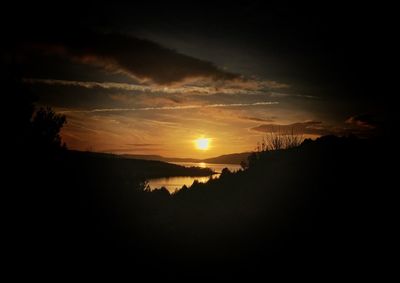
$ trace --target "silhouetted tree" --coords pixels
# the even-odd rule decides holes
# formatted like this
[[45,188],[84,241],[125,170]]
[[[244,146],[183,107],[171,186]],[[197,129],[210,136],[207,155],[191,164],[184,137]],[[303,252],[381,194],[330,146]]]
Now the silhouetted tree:
[[246,162],[241,163],[242,168],[246,169],[255,165],[267,152],[272,151],[288,149],[298,147],[303,144],[304,138],[303,134],[296,134],[293,128],[289,131],[283,131],[279,128],[272,128],[263,138],[262,136],[261,142],[257,142],[256,150],[248,156],[247,164]]
[[151,192],[151,189],[148,181],[146,180],[141,181],[143,182],[139,182],[137,189],[140,192]]
[[62,146],[65,147],[62,143],[60,135],[60,131],[63,126],[66,122],[66,118],[65,115],[56,114],[50,107],[45,108],[40,108],[35,114],[32,121],[32,141],[36,147],[46,150],[47,149],[51,150],[61,148]]
[[287,133],[284,135],[285,143],[285,149],[287,149],[297,147],[301,145],[304,139],[304,138],[303,134],[297,134],[295,133],[293,128],[292,127],[291,132]]
[[231,171],[227,168],[223,168],[222,172],[221,173],[221,177],[224,176],[226,176],[231,174]]
[[7,147],[20,151],[27,151],[36,152],[37,150],[46,151],[60,148],[63,146],[61,141],[60,130],[66,122],[66,117],[55,113],[51,108],[40,108],[35,114],[35,104],[36,98],[23,82],[22,75],[15,64],[11,63],[5,67],[5,75],[1,77],[5,101],[5,105],[7,106],[4,110],[5,132],[8,137],[7,141],[11,144]]
[[257,147],[259,152],[262,152],[270,150],[276,150],[287,149],[296,147],[300,146],[304,139],[303,135],[295,133],[293,128],[289,131],[283,131],[278,128],[277,129],[273,129],[269,132],[263,138],[261,144]]

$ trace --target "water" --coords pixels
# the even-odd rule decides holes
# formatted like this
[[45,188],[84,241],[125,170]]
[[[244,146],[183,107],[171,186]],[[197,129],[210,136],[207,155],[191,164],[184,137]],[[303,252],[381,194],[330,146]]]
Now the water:
[[231,171],[236,171],[242,168],[241,167],[240,165],[232,164],[219,164],[205,163],[203,162],[199,163],[185,162],[181,162],[179,163],[173,163],[175,164],[187,167],[191,167],[194,166],[204,168],[209,168],[213,170],[214,172],[219,173],[225,168],[227,168]]
[[[211,176],[190,177],[184,176],[186,177],[175,177],[163,178],[149,179],[149,185],[152,190],[158,188],[165,187],[172,194],[175,190],[179,190],[184,184],[188,187],[192,185],[195,180],[199,181],[204,183],[208,181]],[[209,168],[213,170],[216,174],[212,175],[213,178],[218,178],[223,168],[227,168],[231,171],[238,171],[241,167],[240,165],[232,164],[220,164],[200,163],[182,162],[180,163],[174,163],[182,166],[189,167],[195,166],[205,168]]]

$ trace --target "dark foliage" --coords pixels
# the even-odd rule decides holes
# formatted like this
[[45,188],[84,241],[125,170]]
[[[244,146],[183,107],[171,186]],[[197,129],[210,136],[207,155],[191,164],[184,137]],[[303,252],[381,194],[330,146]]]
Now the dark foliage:
[[5,110],[6,117],[4,118],[8,139],[7,147],[12,151],[22,152],[24,154],[48,152],[58,150],[67,147],[61,142],[60,132],[66,121],[65,115],[56,114],[50,107],[42,108],[36,111],[34,103],[36,99],[29,89],[23,84],[17,71],[10,68],[4,78],[3,85],[6,98],[5,102],[7,106]]
[[387,224],[380,218],[384,193],[387,187],[383,185],[383,168],[376,166],[382,162],[379,152],[380,142],[350,138],[324,137],[314,141],[306,141],[298,148],[266,152],[249,169],[233,173],[224,169],[219,179],[213,179],[205,184],[196,182],[189,188],[185,187],[171,196],[164,188],[152,192],[148,191],[142,177],[153,172],[129,165],[139,161],[68,152],[40,160],[34,168],[19,172],[29,181],[28,185],[21,180],[18,186],[21,200],[15,209],[21,213],[19,247],[33,255],[38,252],[60,260],[71,260],[84,264],[87,260],[109,262],[111,258],[127,262],[162,263],[162,267],[170,268],[178,264],[184,268],[190,268],[204,262],[211,266],[237,266],[245,267],[269,264],[300,264],[304,261],[316,266],[339,262],[348,266],[354,259],[363,264],[370,264],[379,253],[378,241]]
[[66,116],[57,114],[49,108],[41,108],[36,112],[34,116],[31,124],[32,132],[32,142],[36,148],[40,148],[42,150],[53,149],[57,149],[62,147],[63,145],[61,141],[60,131],[63,126],[66,122]]

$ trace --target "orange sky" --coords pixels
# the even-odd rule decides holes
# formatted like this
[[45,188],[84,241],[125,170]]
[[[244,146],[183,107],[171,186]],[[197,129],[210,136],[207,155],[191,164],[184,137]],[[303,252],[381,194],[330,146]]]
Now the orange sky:
[[[307,138],[330,134],[343,135],[371,130],[378,124],[372,110],[379,110],[380,92],[361,82],[370,73],[370,69],[361,64],[369,62],[361,52],[365,47],[350,44],[355,34],[345,25],[337,26],[336,14],[331,24],[341,32],[331,34],[321,25],[326,17],[312,14],[301,15],[296,8],[284,17],[271,11],[233,7],[234,14],[225,13],[225,6],[214,9],[201,5],[182,14],[150,6],[147,14],[139,10],[131,3],[124,9],[99,6],[96,13],[81,13],[75,10],[74,25],[69,18],[52,19],[53,25],[49,26],[45,14],[32,20],[32,26],[21,26],[17,51],[12,58],[18,58],[24,83],[38,96],[38,106],[48,106],[67,116],[67,124],[62,130],[62,137],[68,148],[120,154],[154,154],[170,157],[206,158],[220,155],[254,150],[264,134],[275,129],[293,130]],[[193,141],[201,136],[211,139],[210,148],[204,151],[196,149]],[[344,38],[334,38],[347,34]],[[210,16],[205,20],[204,13]],[[347,47],[355,48],[348,52]]]
[[[63,139],[70,148],[122,154],[154,154],[171,157],[207,158],[230,153],[250,151],[254,149],[264,134],[254,130],[252,128],[262,124],[261,120],[268,121],[277,116],[288,117],[278,104],[270,105],[190,109],[182,109],[149,111],[113,112],[88,112],[66,113],[68,122],[62,132]],[[211,138],[210,148],[204,151],[196,149],[194,142],[199,137]],[[293,119],[307,120],[311,115],[298,111]],[[280,123],[288,123],[293,122],[280,117]]]

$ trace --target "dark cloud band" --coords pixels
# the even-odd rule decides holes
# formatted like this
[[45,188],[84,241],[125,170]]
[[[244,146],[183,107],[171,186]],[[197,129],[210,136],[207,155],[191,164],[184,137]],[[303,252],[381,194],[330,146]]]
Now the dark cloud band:
[[175,50],[169,49],[149,40],[141,39],[123,34],[111,33],[97,33],[85,30],[74,33],[63,34],[63,35],[50,41],[48,39],[31,43],[31,46],[51,54],[56,54],[67,57],[84,64],[88,64],[100,67],[112,72],[117,72],[126,74],[140,81],[149,81],[156,84],[162,85],[166,85],[180,82],[194,78],[205,78],[216,81],[219,80],[230,80],[241,79],[240,75],[223,70],[212,63],[208,61],[198,59],[179,53]]

